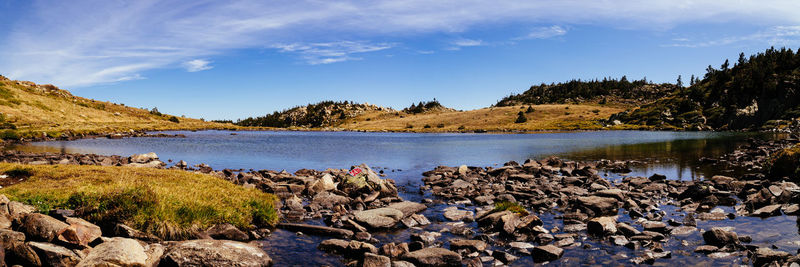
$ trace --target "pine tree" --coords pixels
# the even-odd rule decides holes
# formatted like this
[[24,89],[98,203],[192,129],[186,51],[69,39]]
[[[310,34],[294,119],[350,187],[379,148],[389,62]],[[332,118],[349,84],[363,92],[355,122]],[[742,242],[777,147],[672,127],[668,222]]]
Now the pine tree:
[[518,114],[518,116],[515,121],[515,123],[523,123],[527,121],[527,119],[522,111],[521,110]]
[[681,75],[678,75],[677,82],[677,86],[679,87],[683,87],[683,84]]

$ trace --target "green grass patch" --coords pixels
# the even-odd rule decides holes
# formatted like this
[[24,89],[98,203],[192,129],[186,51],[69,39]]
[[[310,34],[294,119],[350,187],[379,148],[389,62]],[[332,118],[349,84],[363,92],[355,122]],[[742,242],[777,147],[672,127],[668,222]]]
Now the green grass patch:
[[219,223],[230,223],[242,229],[274,226],[278,219],[274,204],[276,200],[275,196],[253,189],[248,189],[213,176],[176,170],[165,170],[144,168],[58,165],[29,166],[17,164],[0,163],[0,172],[7,173],[26,169],[29,175],[26,181],[0,189],[0,194],[5,194],[11,199],[33,205],[42,211],[58,208],[74,209],[79,216],[104,227],[119,222],[166,239],[177,240],[188,238],[198,231]]
[[494,208],[493,210],[494,212],[501,211],[510,211],[516,213],[521,216],[527,216],[529,213],[526,209],[517,203],[508,201],[501,201],[503,202],[498,202],[494,204]]

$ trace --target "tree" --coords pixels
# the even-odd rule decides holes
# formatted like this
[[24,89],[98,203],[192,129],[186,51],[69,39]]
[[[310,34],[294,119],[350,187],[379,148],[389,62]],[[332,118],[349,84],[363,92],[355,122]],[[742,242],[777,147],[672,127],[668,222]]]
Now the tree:
[[529,105],[527,108],[528,109],[524,112],[527,113],[531,113],[535,111],[532,107],[532,106]]
[[745,54],[743,52],[739,54],[738,64],[736,65],[740,66],[745,64],[746,63]]
[[692,74],[690,78],[690,86],[692,86],[696,83],[695,79],[696,79],[694,75]]
[[729,61],[726,59],[724,63],[722,64],[721,69],[725,71],[728,70],[729,66]]
[[681,75],[678,75],[677,82],[677,86],[679,87],[683,87],[683,84]]
[[523,123],[527,121],[527,119],[522,111],[520,111],[519,113],[518,111],[518,116],[515,121],[515,123]]

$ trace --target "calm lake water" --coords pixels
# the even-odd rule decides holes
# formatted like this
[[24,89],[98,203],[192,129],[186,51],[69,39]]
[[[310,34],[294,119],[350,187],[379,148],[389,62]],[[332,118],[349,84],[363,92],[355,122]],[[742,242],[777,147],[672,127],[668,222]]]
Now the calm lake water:
[[[638,160],[648,162],[646,166],[634,168],[632,175],[650,176],[654,173],[665,174],[670,179],[700,179],[718,174],[729,174],[722,170],[698,165],[700,157],[714,157],[733,151],[738,145],[745,144],[748,138],[774,138],[770,135],[735,133],[613,131],[529,134],[428,134],[394,133],[256,131],[252,132],[201,131],[197,132],[167,132],[173,134],[184,134],[187,138],[129,138],[113,140],[103,138],[35,143],[15,148],[19,150],[120,155],[154,152],[163,160],[184,160],[192,164],[206,163],[216,169],[266,169],[294,171],[304,168],[312,169],[345,168],[365,162],[376,170],[383,170],[403,188],[401,197],[418,202],[426,195],[419,194],[421,173],[440,165],[456,166],[463,164],[474,166],[491,166],[513,160],[521,162],[528,158],[541,158],[554,155],[573,160]],[[719,222],[699,222],[699,226],[705,230],[713,226],[734,226],[738,233],[752,235],[754,245],[775,245],[780,249],[794,254],[800,246],[796,216],[779,216],[765,219],[743,217]],[[305,265],[342,265],[340,258],[326,256],[315,246],[326,238],[310,236],[296,236],[290,232],[278,230],[263,243],[278,266]],[[588,264],[628,264],[627,259],[637,257],[637,252],[602,241],[589,239],[576,241],[592,245],[591,249],[575,248],[566,250],[565,255],[559,262],[565,265]],[[730,264],[738,261],[730,259],[713,260],[701,255],[692,253],[693,248],[704,243],[700,234],[696,233],[683,239],[671,239],[664,248],[673,251],[673,258],[657,260],[657,264],[678,265]],[[431,232],[440,229],[446,225],[440,211],[447,205],[434,205],[423,213],[435,223],[425,229]],[[411,231],[399,231],[388,233],[374,233],[381,242],[406,242]],[[539,214],[547,227],[562,226],[559,220],[553,220],[554,214]],[[513,266],[533,266],[531,257],[521,257]],[[673,206],[661,206],[668,214],[664,220],[676,218]],[[622,215],[620,221],[631,220],[626,215]],[[305,223],[320,224],[319,219]],[[726,211],[733,211],[733,207],[725,207]]]

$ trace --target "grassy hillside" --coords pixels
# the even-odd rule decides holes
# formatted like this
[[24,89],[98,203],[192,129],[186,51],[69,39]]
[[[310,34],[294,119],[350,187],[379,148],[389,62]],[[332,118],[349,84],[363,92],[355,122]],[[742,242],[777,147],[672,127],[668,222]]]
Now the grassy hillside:
[[[144,109],[133,108],[118,104],[93,100],[75,96],[66,90],[62,90],[52,85],[39,85],[32,82],[9,80],[0,75],[0,124],[4,129],[4,135],[33,136],[41,137],[43,131],[51,137],[59,137],[62,133],[81,134],[123,132],[131,130],[164,130],[187,129],[200,129],[234,127],[230,125],[209,122],[193,119],[154,114]],[[11,128],[16,128],[12,135]]]
[[[516,106],[485,108],[475,110],[434,112],[411,114],[400,112],[391,113],[381,112],[368,113],[345,121],[336,127],[350,130],[428,132],[516,131],[571,130],[595,130],[604,128],[601,120],[613,114],[624,110],[628,107],[623,105],[573,104],[546,104],[530,106],[532,111],[528,112],[528,106]],[[523,112],[528,121],[521,123],[515,123],[519,112]]]
[[230,223],[245,229],[252,225],[263,226],[274,225],[279,217],[274,208],[275,196],[253,189],[247,189],[214,176],[178,170],[168,170],[145,168],[66,165],[27,165],[0,163],[0,172],[16,178],[25,178],[24,182],[1,188],[0,193],[14,200],[30,204],[45,212],[54,208],[68,208],[76,210],[78,215],[100,225],[120,222],[167,239],[180,239],[188,237],[195,231],[217,223]]
[[680,87],[669,83],[660,84],[654,84],[645,79],[630,81],[624,76],[620,79],[605,78],[601,80],[593,80],[589,81],[575,80],[562,83],[544,84],[532,86],[523,93],[510,95],[498,101],[495,106],[506,106],[536,104],[594,103],[623,103],[639,105],[652,102],[671,93]]

